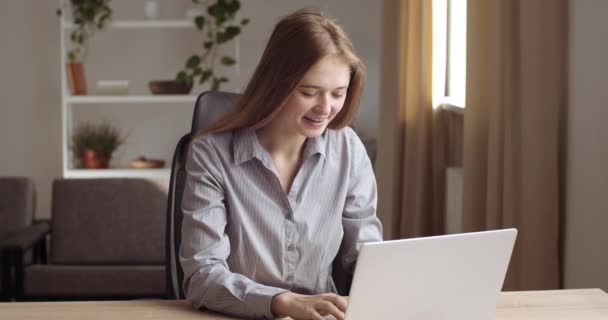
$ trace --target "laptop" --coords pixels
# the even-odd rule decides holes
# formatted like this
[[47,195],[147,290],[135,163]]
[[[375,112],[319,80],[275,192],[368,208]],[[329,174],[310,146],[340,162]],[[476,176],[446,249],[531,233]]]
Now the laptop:
[[406,320],[428,319],[433,320],[486,320],[495,319],[497,299],[500,293],[517,234],[517,229],[504,229],[500,230],[377,242],[363,244],[358,259],[352,283],[345,320],[393,319]]

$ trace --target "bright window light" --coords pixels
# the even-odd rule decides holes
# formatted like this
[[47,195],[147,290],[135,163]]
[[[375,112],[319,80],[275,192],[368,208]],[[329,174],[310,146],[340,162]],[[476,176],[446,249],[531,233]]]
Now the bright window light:
[[465,108],[466,82],[466,22],[467,0],[433,0],[433,91],[434,95],[433,100],[434,107],[447,104],[453,106]]
[[461,107],[465,107],[466,83],[466,52],[467,0],[449,0],[449,23],[448,36],[449,40],[448,49],[448,73],[447,96],[453,99],[453,104]]
[[433,41],[432,60],[432,73],[433,107],[436,108],[445,102],[446,90],[447,60],[446,51],[447,53],[447,8],[448,0],[433,0],[432,7],[433,24],[432,26],[433,30],[432,37]]

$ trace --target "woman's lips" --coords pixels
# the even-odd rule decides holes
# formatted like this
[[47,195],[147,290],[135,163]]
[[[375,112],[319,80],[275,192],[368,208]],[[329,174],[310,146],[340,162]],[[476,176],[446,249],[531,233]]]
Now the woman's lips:
[[317,129],[324,127],[326,123],[327,119],[328,118],[313,118],[305,116],[304,115],[305,122],[307,125]]
[[311,117],[305,116],[304,118],[308,120],[313,122],[320,123],[325,121],[328,119],[325,117],[319,118],[315,117]]

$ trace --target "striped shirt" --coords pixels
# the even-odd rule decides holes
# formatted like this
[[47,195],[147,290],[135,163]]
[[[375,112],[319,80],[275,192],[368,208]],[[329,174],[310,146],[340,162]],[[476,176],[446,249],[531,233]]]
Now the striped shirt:
[[273,318],[270,306],[272,297],[287,290],[305,294],[316,294],[337,291],[331,276],[332,263],[343,241],[342,264],[352,272],[358,253],[360,242],[381,241],[383,228],[376,216],[377,190],[371,163],[360,140],[351,128],[337,130],[327,129],[322,136],[307,139],[303,147],[303,161],[288,193],[284,191],[270,154],[261,146],[253,129],[211,134],[194,140],[191,145],[186,166],[187,176],[182,205],[184,211],[180,260],[184,273],[184,293],[194,306],[248,318]]

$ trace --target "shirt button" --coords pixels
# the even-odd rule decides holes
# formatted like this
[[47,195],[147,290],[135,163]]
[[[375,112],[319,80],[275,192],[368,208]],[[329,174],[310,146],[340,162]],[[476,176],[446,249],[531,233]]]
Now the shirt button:
[[295,245],[292,244],[288,246],[288,251],[294,251],[295,249]]
[[290,282],[292,282],[294,278],[291,274],[290,276],[287,277],[287,281]]

